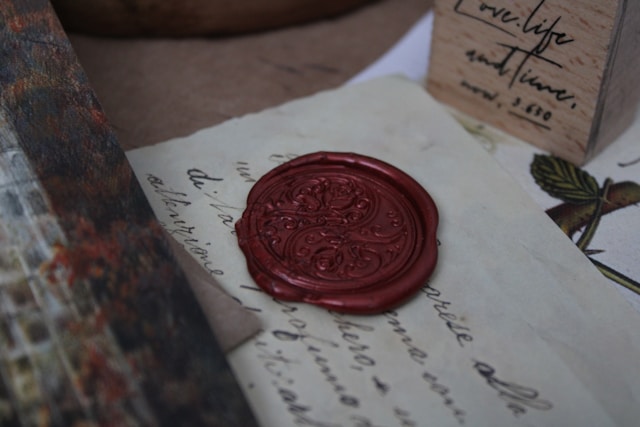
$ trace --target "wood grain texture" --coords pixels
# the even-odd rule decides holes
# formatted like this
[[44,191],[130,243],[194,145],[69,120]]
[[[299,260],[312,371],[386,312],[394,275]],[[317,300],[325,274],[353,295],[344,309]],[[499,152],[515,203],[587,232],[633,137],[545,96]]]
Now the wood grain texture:
[[[631,2],[617,1],[606,4],[593,0],[566,2],[555,0],[527,0],[515,2],[500,1],[459,0],[454,1],[436,1],[431,63],[427,88],[435,97],[461,111],[577,164],[582,164],[614,139],[625,126],[632,114],[638,99],[635,89],[628,91],[637,80],[628,70],[636,70],[630,62],[634,50],[632,36],[638,23],[637,14],[629,14]],[[627,96],[619,96],[622,90]]]

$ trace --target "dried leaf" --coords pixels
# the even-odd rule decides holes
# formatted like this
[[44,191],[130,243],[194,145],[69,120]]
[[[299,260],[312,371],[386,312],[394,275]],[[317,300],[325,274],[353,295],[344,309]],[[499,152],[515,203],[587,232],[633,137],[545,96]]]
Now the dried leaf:
[[598,199],[599,195],[599,187],[597,182],[594,177],[581,169],[566,161],[553,156],[536,154],[530,168],[531,173],[539,187],[551,196],[573,204],[584,204],[592,202]]

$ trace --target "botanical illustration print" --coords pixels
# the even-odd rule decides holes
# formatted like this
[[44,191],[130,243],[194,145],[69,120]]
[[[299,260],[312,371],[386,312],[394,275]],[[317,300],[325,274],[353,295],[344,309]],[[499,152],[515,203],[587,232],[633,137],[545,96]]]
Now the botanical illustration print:
[[601,253],[602,249],[590,249],[590,244],[598,228],[602,217],[633,205],[640,203],[640,184],[630,181],[614,182],[609,178],[605,179],[603,183],[599,184],[596,179],[587,172],[566,161],[553,156],[536,154],[531,164],[531,173],[539,187],[554,198],[560,199],[562,203],[545,211],[567,235],[574,240],[577,246],[606,277],[627,288],[640,294],[640,283],[595,259],[594,255]]
[[[611,246],[615,240],[621,240],[620,233],[625,233],[624,229],[616,230],[613,236],[607,236],[610,230],[603,230],[602,219],[606,216],[605,221],[614,221],[621,216],[632,217],[640,202],[640,184],[634,179],[629,179],[630,172],[622,174],[623,178],[616,182],[610,178],[603,179],[600,183],[593,175],[569,162],[543,152],[492,127],[485,125],[470,117],[456,112],[456,119],[523,187],[556,223],[561,229],[608,279],[640,295],[640,277],[631,277],[608,264],[617,260],[624,266],[636,261],[631,254],[625,254],[623,258],[619,249]],[[630,153],[637,152],[627,146],[635,147],[636,138],[621,142],[624,146],[618,147],[618,151],[632,160],[624,162],[605,160],[598,165],[600,176],[605,176],[603,170],[612,173],[639,167],[640,158]],[[593,241],[599,228],[598,237],[606,236],[606,244],[602,247],[594,247]],[[560,204],[550,207],[549,201],[542,201],[548,197],[552,200],[559,200]],[[634,136],[640,132],[640,122],[631,131]],[[609,261],[605,262],[598,260],[598,255],[608,255]],[[594,166],[598,159],[589,163],[590,168]],[[627,232],[638,232],[631,227]]]

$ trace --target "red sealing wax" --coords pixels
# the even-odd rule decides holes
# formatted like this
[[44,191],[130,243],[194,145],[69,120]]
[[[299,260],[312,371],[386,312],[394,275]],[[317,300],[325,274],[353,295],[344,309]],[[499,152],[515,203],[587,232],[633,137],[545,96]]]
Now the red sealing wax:
[[428,193],[412,178],[395,167],[373,158],[351,153],[318,152],[299,157],[275,168],[262,177],[250,191],[242,218],[235,225],[240,247],[245,255],[250,274],[263,290],[278,299],[311,303],[336,311],[361,314],[379,313],[398,305],[420,289],[434,270],[437,259],[436,231],[438,220],[437,208]]

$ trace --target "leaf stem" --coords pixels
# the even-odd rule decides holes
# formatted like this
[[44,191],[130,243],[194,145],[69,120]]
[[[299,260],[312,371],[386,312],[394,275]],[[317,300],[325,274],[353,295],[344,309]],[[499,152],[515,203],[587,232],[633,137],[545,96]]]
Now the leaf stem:
[[583,233],[576,244],[583,253],[590,243],[599,224],[602,214],[602,209],[603,205],[607,200],[607,195],[612,182],[611,178],[607,178],[604,183],[596,202],[595,208],[587,225]]
[[594,259],[590,257],[588,258],[598,269],[605,277],[630,290],[637,293],[640,293],[640,284],[629,277],[617,271]]

